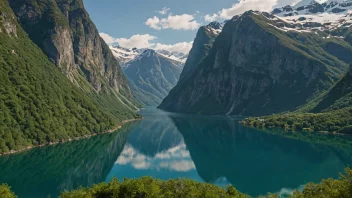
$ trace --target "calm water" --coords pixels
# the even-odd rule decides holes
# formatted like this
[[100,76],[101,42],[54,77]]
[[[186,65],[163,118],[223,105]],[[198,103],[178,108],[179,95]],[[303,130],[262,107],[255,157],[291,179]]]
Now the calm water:
[[[144,120],[124,126],[119,133],[103,135],[84,140],[35,149],[15,155],[0,157],[0,183],[8,183],[20,197],[46,197],[50,194],[53,198],[65,189],[70,189],[110,180],[114,177],[121,179],[126,178],[137,178],[143,176],[151,176],[162,179],[179,178],[188,178],[203,182],[209,182],[222,186],[232,184],[241,191],[254,196],[271,192],[289,193],[293,189],[301,188],[309,181],[318,182],[323,178],[336,177],[347,166],[352,164],[352,148],[348,139],[324,136],[296,136],[285,137],[244,127],[238,124],[238,119],[214,116],[198,116],[171,114],[155,109],[146,109],[141,112],[144,116]],[[318,142],[330,142],[322,145]]]

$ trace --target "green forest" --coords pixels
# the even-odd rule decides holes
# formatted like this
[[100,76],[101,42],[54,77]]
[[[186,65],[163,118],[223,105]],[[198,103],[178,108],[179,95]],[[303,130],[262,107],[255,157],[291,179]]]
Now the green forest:
[[266,116],[259,118],[248,118],[240,122],[247,126],[262,128],[267,128],[271,129],[276,128],[282,128],[289,131],[321,132],[339,133],[352,135],[352,108],[347,108],[343,109],[329,112],[319,113],[297,113],[281,114],[270,116]]
[[[231,185],[225,189],[208,183],[201,183],[186,179],[176,179],[165,181],[160,180],[149,177],[145,177],[138,179],[126,179],[122,182],[114,178],[111,182],[96,184],[90,188],[82,188],[68,192],[64,192],[58,197],[63,198],[128,198],[181,198],[238,198],[247,198],[251,197],[240,192]],[[340,179],[327,179],[318,184],[312,183],[307,184],[302,191],[294,191],[290,198],[347,198],[352,197],[352,170],[347,167],[345,174],[341,174]],[[6,183],[5,184],[0,185],[0,198],[17,198],[17,197]],[[280,195],[267,193],[269,194],[261,196],[264,198],[278,198]]]
[[[73,85],[45,55],[28,37],[18,24],[14,17],[6,1],[0,1],[0,6],[1,10],[0,17],[0,61],[0,154],[15,150],[19,150],[27,147],[63,141],[72,138],[84,136],[103,132],[107,130],[115,128],[122,120],[137,117],[134,113],[126,108],[114,109],[120,114],[108,112],[100,103],[93,100]],[[9,33],[8,30],[14,30]]]

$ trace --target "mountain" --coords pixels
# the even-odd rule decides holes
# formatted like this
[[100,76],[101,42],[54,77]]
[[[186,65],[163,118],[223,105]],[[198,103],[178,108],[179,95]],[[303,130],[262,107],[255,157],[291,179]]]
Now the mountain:
[[182,62],[178,61],[173,58],[164,54],[159,53],[151,49],[147,49],[142,53],[137,56],[132,60],[124,64],[124,72],[128,79],[134,96],[148,106],[155,106],[159,105],[162,100],[177,83],[178,81],[184,65]]
[[223,27],[220,23],[216,22],[212,22],[206,26],[202,26],[198,31],[191,50],[188,57],[181,75],[180,79],[186,78],[188,76],[192,73],[197,65],[208,55],[215,40],[215,39],[220,33]]
[[290,113],[267,116],[259,118],[249,118],[242,121],[243,125],[265,128],[285,128],[286,130],[311,131],[320,131],[333,133],[352,134],[352,65],[348,72],[325,94],[294,112]]
[[[341,74],[347,70],[348,64],[351,60],[352,47],[345,38],[348,33],[349,26],[343,26],[333,32],[340,32],[338,36],[330,35],[323,31],[302,25],[299,21],[290,21],[272,14],[250,11],[235,17],[226,23],[222,31],[216,39],[207,56],[197,64],[192,64],[193,71],[188,78],[182,78],[177,85],[159,107],[168,111],[192,113],[253,116],[260,115],[266,115],[294,110],[318,97],[321,93],[330,89],[339,78]],[[189,60],[194,58],[190,52]]]
[[352,66],[350,66],[350,68],[346,75],[327,93],[311,111],[312,112],[318,112],[335,110],[342,109],[348,107],[352,107]]
[[350,0],[329,0],[323,3],[320,3],[314,0],[303,0],[299,2],[294,6],[289,6],[289,5],[282,8],[277,8],[271,13],[281,16],[306,15],[324,13],[348,14],[348,11],[352,9],[352,1]]
[[101,104],[108,110],[115,115],[121,115],[125,109],[131,111],[137,109],[133,103],[133,97],[130,89],[118,62],[114,57],[108,46],[99,35],[97,29],[85,9],[82,0],[39,0],[35,1],[27,0],[9,0],[12,9],[21,25],[33,42],[37,44],[49,58],[54,63],[55,63],[62,73],[66,75],[68,79],[87,94],[93,99]]
[[196,37],[193,43],[192,49],[191,49],[184,67],[181,74],[180,79],[176,86],[174,87],[163,101],[159,108],[162,108],[168,106],[173,106],[175,97],[182,91],[183,87],[183,83],[190,77],[192,77],[192,73],[193,73],[197,66],[210,52],[212,48],[213,44],[215,40],[222,30],[223,26],[217,22],[213,22],[205,26],[200,27],[196,35]]
[[[99,103],[87,96],[84,92],[69,81],[66,76],[62,74],[63,67],[59,68],[51,62],[39,47],[35,44],[31,40],[18,22],[12,10],[7,1],[0,1],[0,117],[0,154],[15,150],[19,150],[33,146],[35,146],[68,140],[73,138],[97,134],[115,128],[120,121],[127,119],[135,118],[135,113],[125,108],[117,109],[119,114],[115,115],[108,111]],[[71,71],[71,66],[67,65],[66,71]],[[31,16],[35,16],[32,11],[28,10]],[[67,61],[70,59],[56,59],[62,61]]]
[[117,60],[118,60],[122,67],[124,66],[124,62],[125,63],[132,60],[137,56],[141,54],[144,50],[142,49],[133,48],[131,49],[124,48],[117,45],[112,45],[114,46],[109,46],[110,49]]
[[158,53],[165,56],[167,58],[177,61],[184,63],[185,63],[188,57],[188,54],[186,54],[179,52],[172,52],[165,50],[157,50]]
[[[112,52],[115,57],[120,63],[123,68],[124,68],[125,64],[126,63],[132,60],[137,56],[143,53],[147,48],[142,49],[134,48],[126,48],[116,45],[111,45],[113,46],[109,46]],[[156,50],[157,53],[164,56],[169,59],[180,62],[185,63],[186,60],[188,56],[188,54],[186,54],[179,52],[172,52],[165,50]]]

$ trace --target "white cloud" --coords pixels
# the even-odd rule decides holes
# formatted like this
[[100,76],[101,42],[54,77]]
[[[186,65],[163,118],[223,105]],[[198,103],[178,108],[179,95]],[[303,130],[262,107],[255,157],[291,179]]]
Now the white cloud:
[[154,29],[158,30],[165,29],[184,30],[193,30],[197,29],[201,26],[200,25],[195,19],[194,15],[185,14],[179,15],[174,15],[170,14],[167,18],[160,18],[155,16],[152,18],[146,19],[148,20],[144,23],[148,26]]
[[116,43],[116,39],[109,35],[105,33],[101,33],[99,34],[101,38],[103,38],[104,41],[108,44],[112,44]]
[[[229,19],[236,15],[238,15],[250,10],[260,11],[264,11],[268,12],[272,11],[275,7],[282,7],[288,5],[294,5],[301,1],[299,0],[264,0],[266,1],[260,0],[239,0],[239,2],[235,4],[232,5],[232,7],[223,9],[217,13],[212,14],[208,14],[204,16],[204,20],[208,22],[210,22],[221,19]],[[321,3],[327,1],[325,0],[319,0],[317,1]]]
[[182,42],[166,45],[168,44],[157,43],[153,42],[157,37],[147,34],[140,34],[134,35],[129,38],[115,38],[105,33],[100,33],[100,35],[108,45],[116,44],[116,43],[120,46],[126,48],[148,48],[158,50],[166,50],[172,52],[181,52],[185,54],[189,53],[189,52],[192,47],[193,42]]
[[185,54],[189,53],[189,52],[192,47],[193,42],[181,42],[171,45],[167,45],[159,43],[157,43],[154,47],[154,49],[159,50],[166,50],[172,52],[181,52]]
[[214,13],[213,15],[208,14],[204,16],[204,20],[208,22],[210,22],[217,21],[219,17],[219,15]]
[[249,10],[264,11],[271,11],[276,4],[277,6],[278,0],[264,0],[266,1],[260,0],[241,0],[236,4],[235,4],[230,8],[226,8],[222,9],[219,13],[219,16],[224,19],[229,19],[236,15],[242,14],[243,13]]
[[163,9],[157,12],[160,13],[162,15],[164,15],[168,13],[170,9],[171,8],[169,8],[163,7],[165,8],[161,8]]
[[193,162],[189,152],[186,148],[186,144],[181,144],[162,152],[158,153],[153,157],[147,156],[141,153],[136,149],[132,145],[126,144],[124,149],[115,163],[124,166],[131,166],[135,169],[140,170],[162,170],[162,169],[171,171],[180,172],[187,172],[191,171],[195,169],[195,165]]
[[148,34],[144,34],[142,35],[138,34],[133,36],[129,38],[117,38],[116,41],[120,46],[127,48],[149,48],[153,46],[153,45],[154,44],[149,42],[157,38],[156,37]]
[[160,24],[160,19],[158,17],[154,16],[153,18],[146,19],[148,20],[145,22],[146,25],[152,28],[157,30],[161,30],[161,27],[159,26]]
[[134,35],[129,38],[115,38],[105,33],[100,33],[100,35],[104,40],[106,43],[112,45],[110,44],[118,43],[121,47],[128,48],[149,48],[154,46],[154,43],[151,43],[152,40],[156,39],[156,37],[148,34],[140,34]]

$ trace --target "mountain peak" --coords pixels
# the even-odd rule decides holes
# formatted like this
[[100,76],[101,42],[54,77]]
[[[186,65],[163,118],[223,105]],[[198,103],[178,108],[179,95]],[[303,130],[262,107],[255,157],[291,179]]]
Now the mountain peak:
[[209,24],[207,26],[212,28],[216,30],[222,29],[223,27],[224,26],[220,23],[216,21],[215,21],[213,22],[212,22]]
[[344,14],[348,13],[349,10],[352,10],[352,0],[329,0],[323,3],[320,3],[314,0],[302,0],[295,5],[293,6],[289,6],[289,5],[281,8],[277,8],[272,11],[272,14],[275,14],[279,16],[284,16],[284,17],[288,16],[303,15],[308,15],[324,13]]
[[156,55],[156,51],[152,49],[147,49],[140,55],[148,57]]

